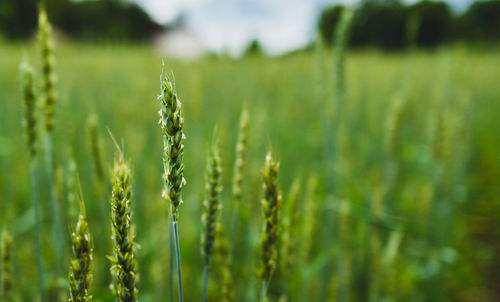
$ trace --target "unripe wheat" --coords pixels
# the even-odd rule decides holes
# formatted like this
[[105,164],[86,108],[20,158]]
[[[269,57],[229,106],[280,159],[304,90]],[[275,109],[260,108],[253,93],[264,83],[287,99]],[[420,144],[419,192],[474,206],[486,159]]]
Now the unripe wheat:
[[137,301],[137,297],[138,291],[136,287],[137,280],[136,247],[134,242],[135,236],[132,225],[131,218],[131,172],[129,167],[122,157],[119,162],[115,162],[112,175],[112,183],[113,183],[111,200],[112,216],[111,220],[112,224],[113,256],[108,257],[112,264],[111,272],[114,278],[114,283],[112,287],[114,294],[120,302],[132,302]]
[[69,274],[69,302],[88,302],[92,301],[92,297],[88,293],[90,285],[92,279],[92,275],[90,271],[90,267],[92,260],[93,249],[92,245],[84,208],[82,200],[82,202],[80,215],[76,226],[76,230],[71,234],[72,248],[73,258],[71,262]]

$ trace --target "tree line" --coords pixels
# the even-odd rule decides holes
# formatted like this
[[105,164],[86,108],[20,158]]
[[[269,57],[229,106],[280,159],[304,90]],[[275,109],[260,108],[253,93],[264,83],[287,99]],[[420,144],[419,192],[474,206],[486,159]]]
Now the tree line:
[[[448,42],[457,41],[488,43],[500,42],[500,1],[477,1],[472,4],[462,14],[454,14],[448,4],[444,2],[423,0],[412,5],[405,5],[401,2],[396,0],[364,0],[355,11],[352,23],[349,44],[354,47],[376,47],[384,49],[399,49],[410,46],[427,47],[434,47]],[[327,44],[333,44],[333,36],[344,7],[336,4],[323,10],[318,21],[318,29],[321,36]]]

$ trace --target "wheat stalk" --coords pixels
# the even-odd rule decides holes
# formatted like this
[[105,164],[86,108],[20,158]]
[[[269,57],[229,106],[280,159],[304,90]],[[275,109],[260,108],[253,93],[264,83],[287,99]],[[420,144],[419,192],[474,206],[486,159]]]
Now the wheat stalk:
[[120,154],[120,160],[115,162],[113,169],[112,178],[113,188],[112,186],[111,206],[112,212],[111,216],[113,247],[113,256],[108,257],[112,264],[111,271],[114,281],[112,288],[114,294],[119,302],[132,302],[137,301],[137,297],[138,291],[136,287],[138,277],[137,272],[135,237],[132,224],[131,201],[131,172],[129,167],[123,158],[123,154]]
[[[300,228],[301,216],[299,213],[299,197],[301,189],[301,179],[296,178],[292,184],[286,202],[285,214],[282,220],[282,229],[283,229],[281,238],[280,261],[281,264],[280,271],[283,276],[292,276],[298,266],[298,252],[300,249],[298,237],[300,239]],[[283,289],[285,297],[288,295],[288,283],[286,279],[283,282]]]
[[216,237],[216,231],[217,229],[219,212],[221,207],[220,198],[220,193],[222,190],[221,177],[222,171],[217,144],[214,137],[214,141],[207,157],[207,168],[205,190],[206,199],[203,203],[204,210],[202,217],[203,230],[201,243],[202,249],[202,254],[204,263],[203,284],[203,302],[207,301],[207,290],[209,267],[213,248]]
[[166,74],[161,80],[161,93],[158,97],[161,106],[159,112],[160,118],[159,123],[161,127],[163,135],[163,151],[164,183],[165,189],[162,196],[170,203],[171,214],[172,238],[174,242],[177,266],[179,301],[183,302],[183,293],[182,278],[178,229],[178,221],[179,215],[178,208],[182,202],[182,188],[186,183],[183,176],[184,168],[183,161],[184,147],[183,142],[185,138],[183,130],[183,119],[181,115],[181,104],[176,91],[174,85]]
[[236,158],[234,166],[233,183],[233,201],[232,233],[231,242],[230,258],[232,262],[234,253],[236,237],[238,232],[239,211],[243,196],[243,183],[245,168],[245,163],[247,155],[248,143],[248,139],[249,119],[247,110],[243,110],[241,114],[238,141],[236,147]]
[[262,282],[261,295],[261,302],[265,301],[269,281],[276,266],[277,252],[276,244],[278,239],[279,231],[279,214],[281,203],[281,195],[278,186],[278,179],[279,163],[272,159],[271,153],[267,153],[266,159],[263,171],[263,182],[264,196],[262,200],[264,223],[262,236],[261,255],[261,259],[259,273]]
[[1,293],[2,301],[7,302],[11,302],[12,300],[11,292],[12,286],[12,280],[13,282],[11,267],[12,245],[12,238],[8,232],[4,231],[2,235],[1,248],[0,246],[1,260]]
[[89,129],[90,147],[96,175],[99,181],[100,186],[104,179],[104,173],[102,161],[101,150],[101,146],[99,138],[98,127],[98,122],[96,114],[92,114],[89,118],[88,125]]
[[225,237],[224,230],[222,224],[218,224],[216,232],[216,237],[214,245],[213,258],[213,264],[215,276],[214,280],[217,280],[216,293],[217,301],[224,302],[230,302],[234,301],[233,278],[231,273],[230,252],[230,245],[229,240]]
[[[54,176],[54,163],[53,136],[55,105],[57,97],[55,89],[56,78],[55,69],[54,42],[52,36],[52,27],[48,18],[45,8],[40,5],[38,20],[38,36],[40,47],[42,67],[41,86],[41,94],[45,111],[46,145],[46,155],[48,176],[51,193],[51,206],[53,222],[53,239],[55,259],[60,259],[63,255],[63,248],[65,240],[62,227],[60,208]],[[56,261],[58,270],[62,269],[62,261]]]
[[41,243],[41,227],[39,209],[37,186],[37,177],[36,173],[37,157],[37,134],[36,127],[37,123],[36,110],[36,98],[34,88],[34,73],[33,69],[25,59],[20,65],[20,69],[22,84],[22,95],[25,105],[25,128],[27,140],[27,146],[30,156],[30,174],[32,190],[32,200],[34,211],[34,217],[35,225],[34,238],[35,254],[38,273],[40,297],[41,301],[45,302],[44,291],[44,275],[42,262]]
[[90,267],[92,260],[93,249],[84,207],[83,198],[81,201],[81,206],[80,215],[76,227],[76,229],[71,235],[72,248],[73,258],[71,262],[69,273],[69,302],[88,302],[92,301],[92,297],[88,293],[90,285],[92,279],[92,275],[90,271]]

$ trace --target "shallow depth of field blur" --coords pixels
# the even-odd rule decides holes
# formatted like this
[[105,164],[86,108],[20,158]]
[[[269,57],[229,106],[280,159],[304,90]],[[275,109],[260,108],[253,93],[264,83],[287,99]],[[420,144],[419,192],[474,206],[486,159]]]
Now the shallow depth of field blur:
[[[82,2],[47,1],[48,16],[53,18],[56,48],[57,98],[54,135],[56,185],[64,220],[63,246],[67,253],[60,259],[54,258],[49,184],[45,165],[43,115],[39,114],[38,169],[42,227],[42,247],[47,295],[51,301],[67,301],[70,233],[76,222],[75,206],[69,203],[72,161],[76,164],[95,248],[91,291],[94,301],[111,301],[109,261],[105,256],[111,254],[109,207],[111,188],[108,175],[117,152],[106,127],[122,147],[133,171],[133,218],[136,234],[140,301],[167,301],[172,290],[169,285],[169,206],[162,197],[162,136],[158,122],[161,71],[174,75],[185,121],[185,185],[180,213],[180,235],[185,301],[201,300],[202,261],[200,252],[201,210],[204,192],[206,153],[217,126],[223,171],[221,222],[229,238],[233,209],[232,182],[240,112],[246,108],[250,119],[248,154],[232,278],[235,301],[257,301],[260,285],[257,275],[262,224],[262,167],[269,148],[280,161],[279,181],[283,197],[282,219],[289,215],[287,204],[293,182],[299,183],[298,233],[290,239],[295,247],[289,267],[279,261],[268,291],[268,301],[496,301],[500,299],[500,63],[499,29],[484,33],[477,29],[500,26],[499,1],[493,1],[490,18],[494,23],[471,30],[462,16],[469,6],[448,2],[450,30],[437,41],[420,40],[403,30],[402,37],[392,32],[370,33],[366,44],[361,20],[374,18],[355,1],[351,47],[345,48],[345,96],[341,112],[337,112],[339,70],[335,38],[318,42],[316,20],[307,41],[299,50],[266,50],[266,43],[251,43],[253,36],[236,48],[205,45],[203,39],[196,42],[196,50],[186,58],[172,43],[189,39],[190,52],[197,35],[160,42],[175,28],[147,27],[152,37],[144,38],[130,28],[113,37],[112,20],[96,24],[98,16],[115,15],[95,4],[96,14],[84,15],[73,9],[72,22],[64,22],[64,6],[77,6]],[[27,56],[40,77],[40,57],[36,34],[36,5],[29,1],[8,0],[0,5],[0,18],[19,21],[0,22],[0,231],[7,230],[13,237],[13,301],[38,301],[38,288],[33,242],[34,224],[29,175],[29,158],[23,126],[24,113],[18,64]],[[97,118],[106,183],[100,192],[90,147],[89,119],[94,114]],[[209,301],[219,301],[221,280],[214,273],[209,282]],[[406,14],[394,27],[406,26],[413,15],[396,10],[396,14]],[[388,7],[399,1],[365,1]],[[337,3],[328,1],[317,4],[322,9]],[[428,26],[436,31],[443,25],[438,22]],[[126,20],[114,17],[118,29]],[[85,20],[102,30],[91,27],[85,32]],[[11,29],[23,22],[27,29]],[[101,1],[118,5],[123,1]],[[283,11],[290,4],[282,0]],[[424,22],[414,21],[423,28]]]

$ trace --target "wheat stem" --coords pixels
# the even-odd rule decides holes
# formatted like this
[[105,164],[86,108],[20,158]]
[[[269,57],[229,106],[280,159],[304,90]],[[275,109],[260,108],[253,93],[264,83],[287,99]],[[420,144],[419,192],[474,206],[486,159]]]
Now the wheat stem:
[[268,281],[264,280],[262,280],[261,287],[261,289],[260,302],[265,302],[266,300],[268,284]]
[[[63,240],[62,227],[59,200],[55,183],[54,162],[52,132],[46,132],[46,152],[47,168],[50,191],[50,199],[53,221],[52,229],[53,237],[54,251],[55,255],[55,259],[61,259],[62,255],[63,245]],[[61,265],[59,264],[56,267],[58,272],[60,272]],[[58,263],[62,263],[61,261],[55,261]]]
[[30,171],[32,190],[32,199],[34,212],[35,228],[34,236],[35,250],[36,263],[38,272],[38,282],[40,293],[41,302],[45,302],[44,290],[44,274],[42,257],[41,242],[41,228],[39,208],[38,197],[37,184],[36,169],[36,165],[33,160]]
[[176,215],[172,215],[172,223],[173,229],[172,227],[173,232],[175,249],[176,261],[177,267],[178,289],[178,294],[179,302],[183,302],[183,289],[182,278],[181,263],[180,252],[178,230],[178,222],[175,216]]
[[207,264],[205,264],[203,270],[203,287],[202,285],[203,294],[202,301],[205,302],[207,301],[208,283],[208,274],[209,268]]
[[26,141],[30,157],[30,175],[35,226],[34,235],[35,259],[38,272],[38,279],[41,302],[45,302],[44,291],[44,275],[42,262],[41,239],[41,227],[39,209],[37,185],[37,173],[36,169],[37,165],[37,133],[36,129],[37,121],[35,112],[36,102],[36,97],[34,91],[34,71],[25,58],[25,60],[20,64],[20,69],[22,84],[22,95],[25,106],[25,121]]
[[233,261],[234,252],[236,239],[238,231],[239,211],[243,197],[243,184],[244,174],[248,145],[248,139],[249,119],[247,110],[243,110],[241,115],[238,141],[236,147],[236,158],[234,166],[233,187],[233,195],[234,201],[233,206],[232,227],[231,248],[230,261]]
[[0,250],[1,260],[1,287],[0,296],[4,302],[12,302],[11,292],[12,286],[12,281],[13,281],[11,268],[12,256],[12,238],[7,231],[4,231],[2,237]]
[[174,278],[175,252],[175,248],[173,230],[173,225],[174,224],[170,223],[170,228],[169,245],[170,249],[169,262],[169,297],[170,302],[174,302]]
[[54,42],[52,36],[52,28],[46,12],[42,5],[39,12],[38,27],[38,35],[40,47],[42,66],[42,94],[44,102],[46,135],[46,160],[49,184],[50,188],[50,199],[53,222],[53,236],[54,252],[57,265],[56,267],[59,274],[62,269],[62,261],[58,261],[63,255],[63,247],[65,240],[62,227],[60,208],[54,177],[54,163],[53,140],[54,115],[55,111],[55,103],[57,98],[55,90],[56,77],[55,72]]

